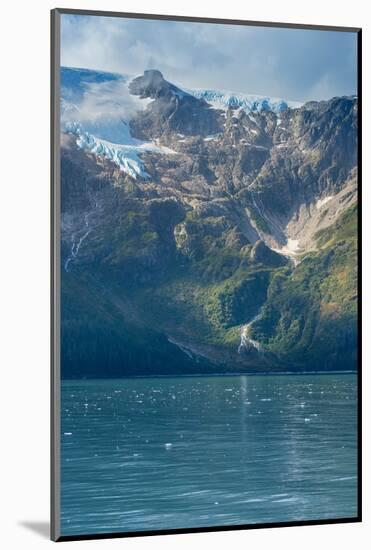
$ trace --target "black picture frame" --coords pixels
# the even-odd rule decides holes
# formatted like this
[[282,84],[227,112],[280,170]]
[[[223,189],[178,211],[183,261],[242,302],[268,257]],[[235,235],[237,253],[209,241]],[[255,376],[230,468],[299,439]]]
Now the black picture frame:
[[[362,522],[362,330],[362,230],[362,51],[362,29],[357,27],[345,27],[310,24],[298,24],[212,18],[89,10],[56,8],[51,11],[51,119],[50,123],[51,141],[51,223],[50,248],[51,258],[51,316],[50,320],[51,330],[50,336],[51,348],[51,421],[50,425],[51,459],[51,539],[57,542],[83,540],[136,537],[160,535],[276,528],[286,527],[350,523]],[[219,25],[223,24],[245,26],[317,30],[343,32],[353,32],[357,34],[357,84],[358,106],[358,202],[357,210],[358,216],[358,319],[357,422],[357,516],[333,519],[292,521],[177,529],[167,529],[75,535],[61,535],[59,526],[60,508],[60,364],[60,186],[60,75],[60,18],[62,14],[141,19],[207,23]]]

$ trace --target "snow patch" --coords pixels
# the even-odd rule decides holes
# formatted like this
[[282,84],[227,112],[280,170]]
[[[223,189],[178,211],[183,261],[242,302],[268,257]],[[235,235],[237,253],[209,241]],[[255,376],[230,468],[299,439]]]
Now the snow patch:
[[288,238],[285,246],[278,248],[272,248],[272,250],[280,254],[289,258],[293,261],[294,266],[297,266],[299,264],[299,260],[297,259],[297,255],[300,254],[301,250],[299,240],[292,239]]
[[328,196],[321,199],[317,200],[316,204],[316,208],[318,209],[322,208],[325,204],[334,198],[333,196]]
[[218,138],[218,135],[208,135],[210,136],[206,136],[204,139],[204,141],[207,141],[205,142],[215,140]]
[[300,248],[298,240],[290,239],[288,239],[286,247],[284,247],[287,251],[293,254],[294,254],[298,253],[298,249]]

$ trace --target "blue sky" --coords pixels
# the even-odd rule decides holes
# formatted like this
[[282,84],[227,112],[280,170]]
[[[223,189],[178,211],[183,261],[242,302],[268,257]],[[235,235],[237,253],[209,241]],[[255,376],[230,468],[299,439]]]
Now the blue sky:
[[148,68],[156,68],[162,71],[165,78],[181,86],[217,88],[301,101],[326,99],[339,95],[352,95],[356,93],[356,33],[213,24],[87,16],[74,16],[63,14],[62,19],[61,42],[61,59],[62,65],[118,72],[136,75]]

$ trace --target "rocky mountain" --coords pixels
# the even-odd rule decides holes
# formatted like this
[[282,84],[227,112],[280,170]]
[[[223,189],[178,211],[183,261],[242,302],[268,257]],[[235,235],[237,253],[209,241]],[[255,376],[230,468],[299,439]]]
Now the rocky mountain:
[[357,333],[357,97],[343,97],[300,105],[291,102],[220,91],[183,89],[167,81],[158,70],[149,70],[135,78],[64,67],[62,71],[62,134],[61,139],[62,237],[62,375],[70,377],[184,373],[349,370],[356,368]]

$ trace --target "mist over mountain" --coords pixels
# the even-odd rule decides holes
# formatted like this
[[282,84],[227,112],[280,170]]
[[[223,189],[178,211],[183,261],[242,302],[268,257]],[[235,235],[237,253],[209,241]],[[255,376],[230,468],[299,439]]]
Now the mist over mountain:
[[133,76],[62,67],[61,74],[62,304],[62,376],[85,377],[194,373],[351,370],[356,368],[357,324],[357,98],[353,96],[301,104],[282,99],[219,90],[181,89],[155,69]]

